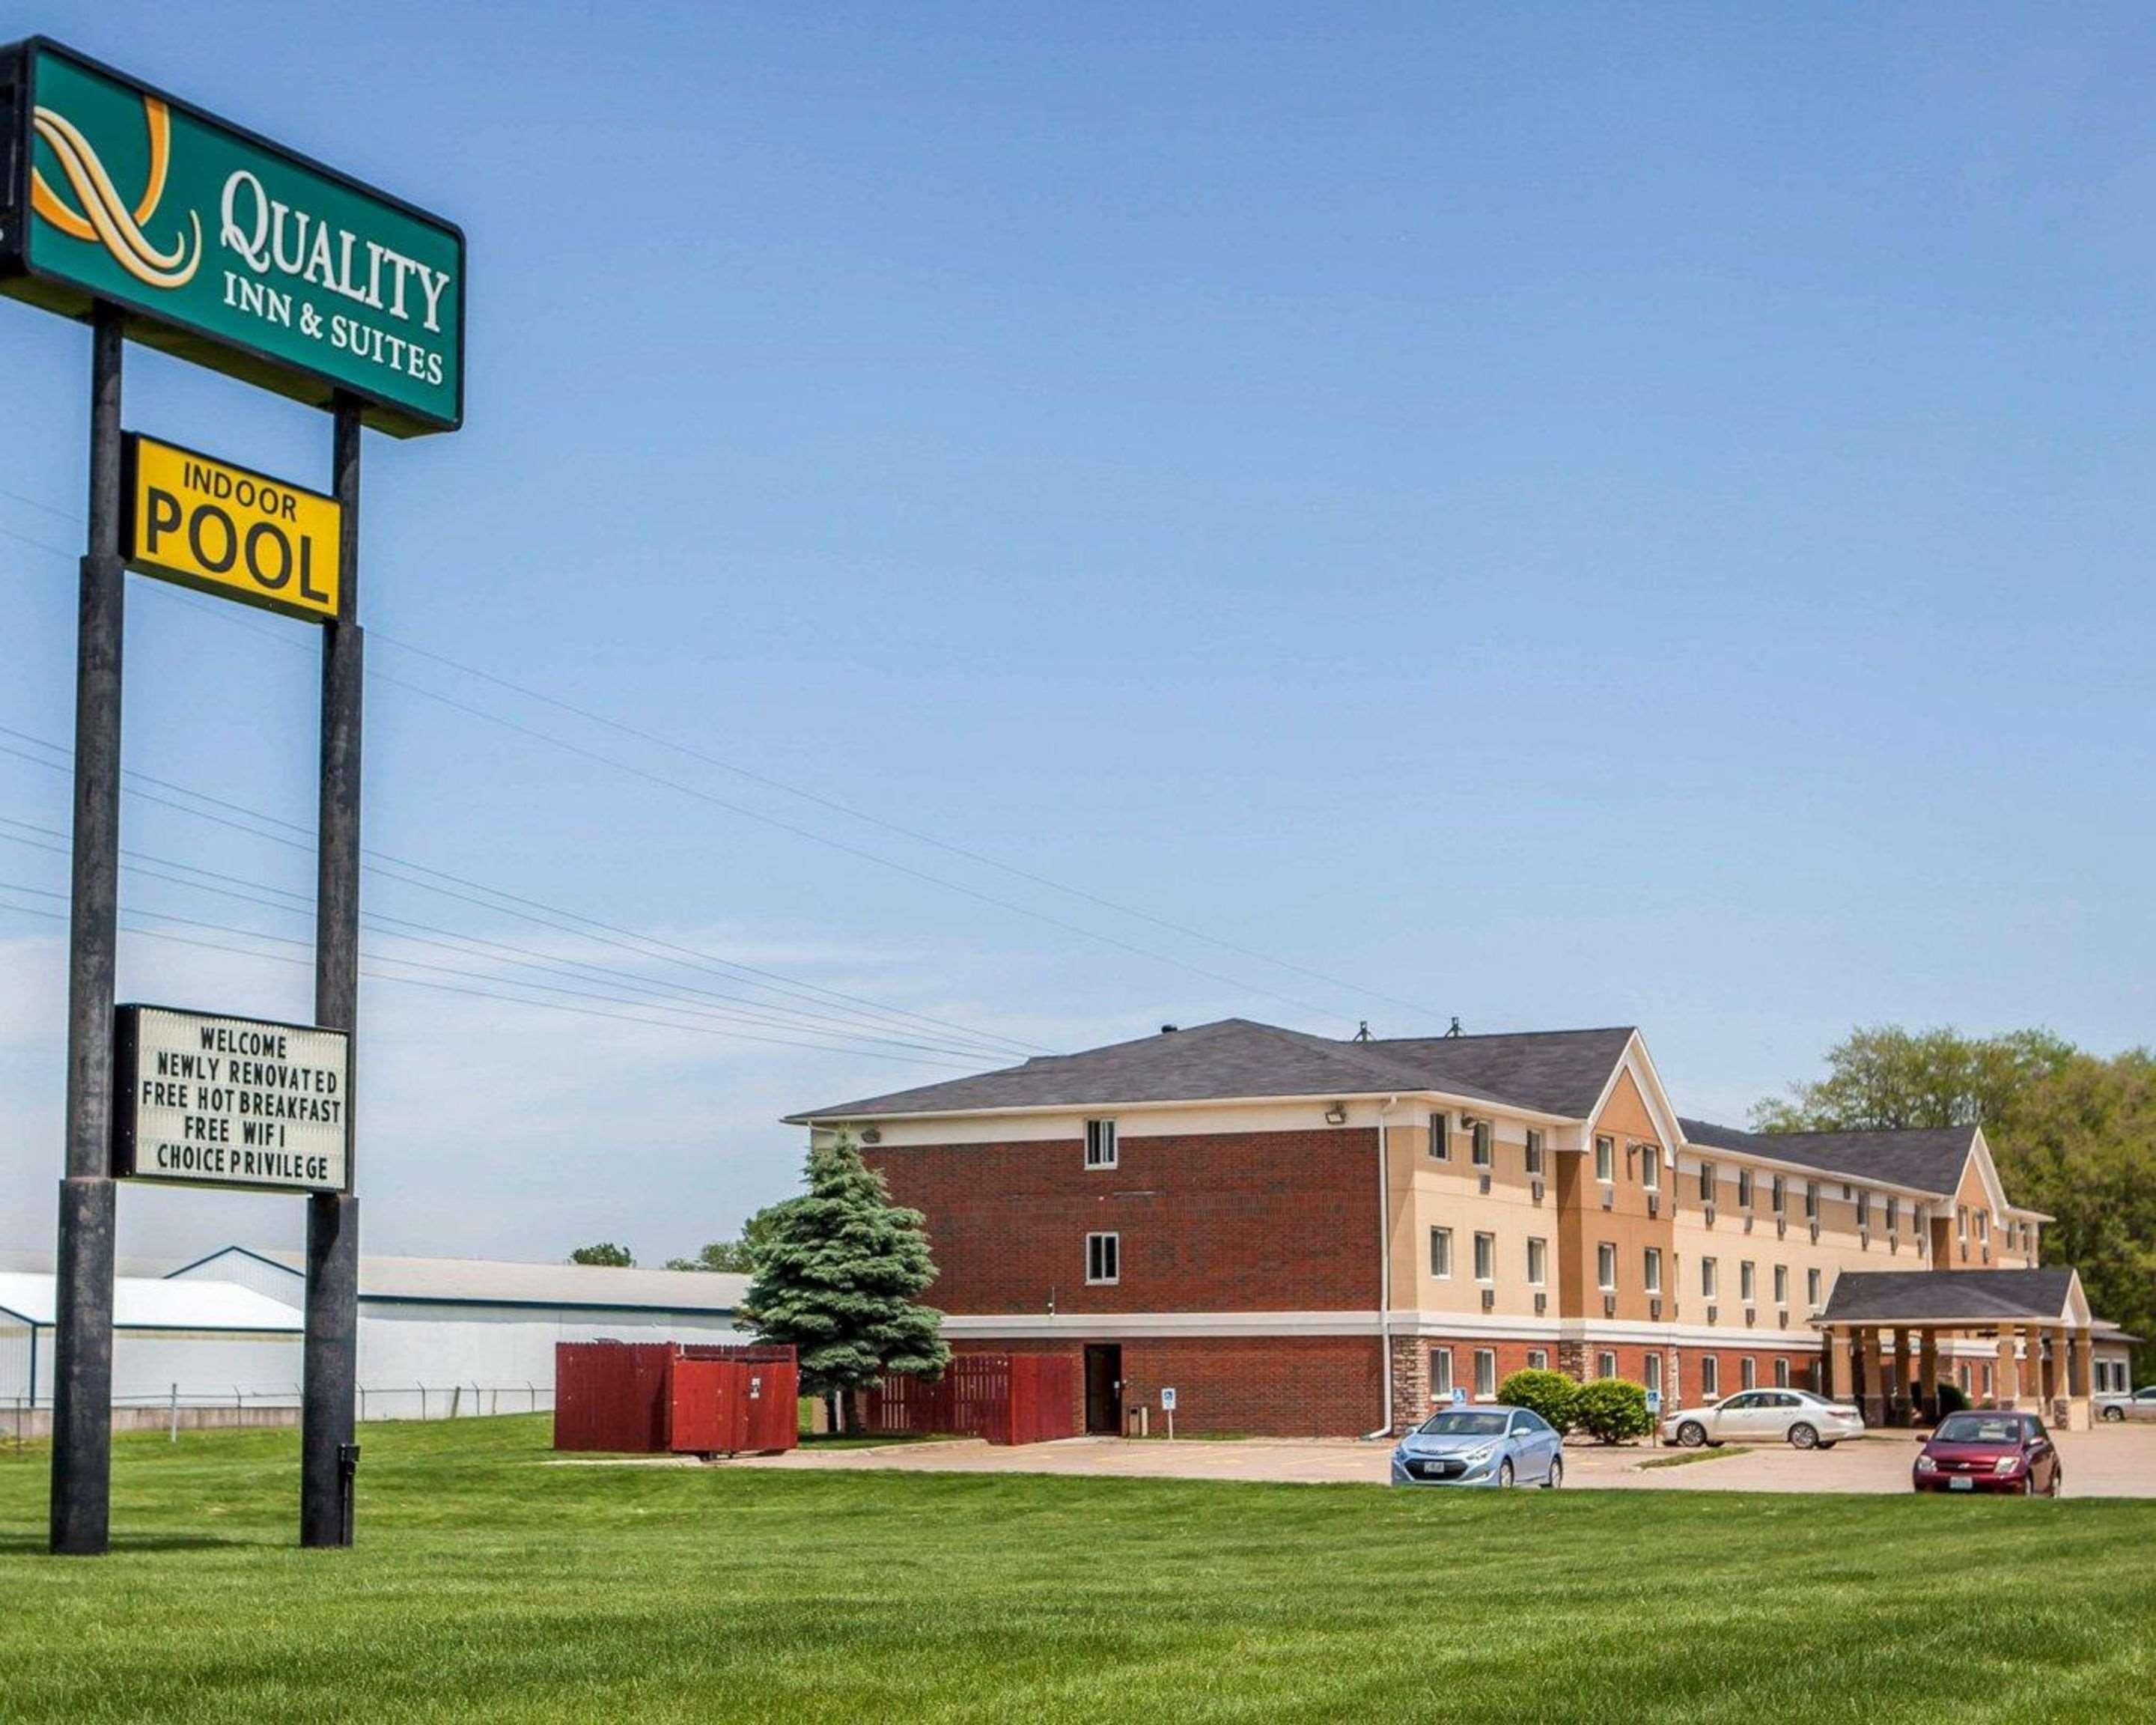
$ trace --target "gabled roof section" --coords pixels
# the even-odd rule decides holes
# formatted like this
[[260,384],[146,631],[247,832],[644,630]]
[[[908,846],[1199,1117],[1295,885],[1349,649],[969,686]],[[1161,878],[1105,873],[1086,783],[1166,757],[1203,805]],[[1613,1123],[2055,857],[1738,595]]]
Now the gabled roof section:
[[1429,1092],[1566,1117],[1582,1117],[1594,1105],[1634,1033],[1628,1029],[1358,1041],[1328,1039],[1238,1018],[1065,1055],[1035,1057],[1018,1066],[808,1111],[787,1118],[796,1124],[898,1116],[1265,1097]]
[[[752,1278],[741,1274],[469,1259],[425,1258],[362,1254],[359,1268],[359,1297],[363,1301],[649,1310],[679,1313],[730,1314],[738,1307]],[[218,1260],[235,1253],[304,1277],[305,1257],[302,1252],[231,1246],[170,1273],[179,1285],[213,1269]]]
[[1457,1091],[1466,1086],[1551,1114],[1584,1119],[1595,1110],[1635,1033],[1631,1026],[1382,1040],[1364,1045],[1399,1060],[1424,1076],[1424,1087]]
[[[113,1323],[116,1329],[208,1331],[249,1335],[300,1333],[305,1320],[296,1310],[234,1283],[208,1279],[175,1282],[165,1279],[126,1276],[115,1278]],[[50,1328],[57,1321],[56,1283],[53,1276],[32,1272],[0,1271],[0,1310],[28,1325]]]
[[1979,1136],[1972,1127],[1846,1132],[1752,1132],[1686,1117],[1680,1122],[1687,1142],[1694,1147],[1730,1150],[1853,1178],[1867,1178],[1942,1198],[1951,1198]]
[[1902,1271],[1844,1271],[1837,1277],[1820,1322],[1830,1324],[1844,1322],[2033,1321],[2089,1326],[2092,1319],[2075,1270],[2066,1266],[2026,1269],[1943,1270]]

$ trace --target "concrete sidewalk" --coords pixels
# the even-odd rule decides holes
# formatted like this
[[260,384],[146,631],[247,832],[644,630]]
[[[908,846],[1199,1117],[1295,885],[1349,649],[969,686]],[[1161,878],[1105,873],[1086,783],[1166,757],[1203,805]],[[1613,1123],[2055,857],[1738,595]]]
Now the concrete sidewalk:
[[[1389,1445],[1345,1440],[1139,1440],[1089,1436],[1027,1446],[998,1447],[973,1440],[833,1450],[801,1450],[775,1456],[742,1457],[719,1466],[815,1471],[882,1470],[1074,1475],[1092,1477],[1157,1477],[1305,1483],[1384,1483],[1389,1476]],[[1785,1446],[1691,1451],[1572,1444],[1564,1450],[1567,1488],[1907,1493],[1921,1434],[1883,1430],[1823,1451],[1800,1452]],[[2056,1433],[2068,1497],[2156,1497],[2156,1427],[2111,1425],[2087,1433]],[[1667,1467],[1641,1465],[1680,1455],[1703,1458]]]

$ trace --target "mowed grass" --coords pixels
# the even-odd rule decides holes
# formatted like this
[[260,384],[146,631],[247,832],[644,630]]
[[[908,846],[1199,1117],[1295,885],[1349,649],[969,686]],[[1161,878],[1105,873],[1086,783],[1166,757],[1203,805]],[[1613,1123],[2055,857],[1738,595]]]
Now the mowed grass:
[[123,1437],[116,1465],[115,1553],[95,1561],[44,1557],[44,1456],[0,1460],[0,1718],[36,1719],[1146,1719],[1867,1720],[2152,1718],[2156,1692],[2156,1503],[1527,1491],[1507,1495],[1062,1477],[548,1466],[545,1417],[363,1428],[359,1548],[342,1553],[294,1548],[296,1436],[280,1432]]

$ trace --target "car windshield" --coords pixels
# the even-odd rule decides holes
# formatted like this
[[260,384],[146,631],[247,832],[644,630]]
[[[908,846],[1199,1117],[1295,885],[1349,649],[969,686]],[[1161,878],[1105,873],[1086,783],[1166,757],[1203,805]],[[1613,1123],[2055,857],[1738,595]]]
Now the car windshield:
[[1507,1415],[1502,1413],[1448,1411],[1434,1416],[1419,1429],[1423,1435],[1453,1436],[1494,1437],[1504,1435],[1507,1428]]
[[2018,1444],[2022,1435],[2022,1423],[2016,1416],[1962,1413],[1951,1415],[1940,1424],[1934,1433],[1935,1440],[1953,1443],[1985,1444]]

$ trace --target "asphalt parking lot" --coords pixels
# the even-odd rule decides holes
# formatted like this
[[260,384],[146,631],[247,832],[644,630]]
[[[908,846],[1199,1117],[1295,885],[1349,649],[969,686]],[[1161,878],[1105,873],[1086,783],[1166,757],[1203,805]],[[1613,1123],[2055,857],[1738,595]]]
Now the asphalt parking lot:
[[[1389,1446],[1345,1440],[1132,1440],[1097,1436],[1010,1448],[966,1440],[832,1450],[802,1450],[776,1456],[744,1457],[716,1465],[799,1470],[885,1469],[1261,1481],[1305,1483],[1385,1483]],[[1698,1451],[1571,1443],[1565,1450],[1567,1488],[1905,1493],[1921,1434],[1886,1430],[1822,1451],[1799,1452],[1784,1445]],[[2156,1497],[2156,1426],[2136,1425],[2056,1435],[2068,1497]],[[1678,1455],[1699,1457],[1678,1466],[1650,1465]]]

